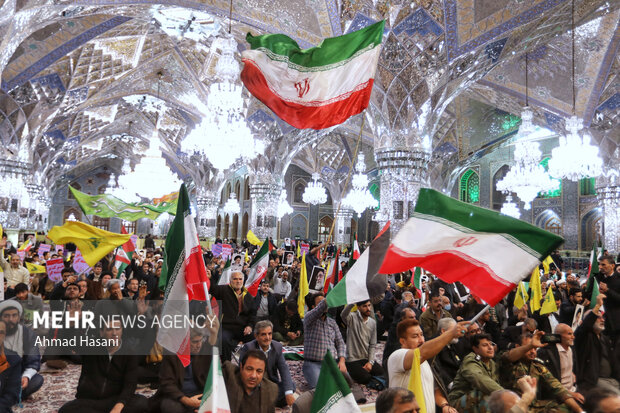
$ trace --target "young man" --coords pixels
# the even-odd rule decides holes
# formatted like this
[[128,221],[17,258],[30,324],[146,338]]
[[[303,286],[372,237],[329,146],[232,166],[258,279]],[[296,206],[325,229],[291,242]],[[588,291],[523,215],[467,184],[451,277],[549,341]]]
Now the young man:
[[303,324],[298,312],[297,303],[291,300],[278,305],[276,312],[274,327],[273,339],[282,343],[286,342],[290,346],[295,346],[303,344]]
[[368,384],[373,376],[384,376],[383,368],[375,361],[375,354],[377,338],[376,329],[376,322],[372,316],[372,307],[371,303],[368,299],[367,301],[357,303],[358,312],[352,313],[353,304],[347,305],[341,313],[341,318],[347,327],[347,351],[346,364],[347,370],[354,381],[361,384]]
[[456,409],[451,408],[447,400],[439,388],[435,386],[435,380],[430,366],[427,361],[435,356],[452,340],[464,336],[466,322],[457,323],[449,330],[436,338],[426,342],[418,320],[404,320],[397,325],[397,333],[402,348],[392,353],[388,360],[389,387],[400,387],[407,388],[411,374],[411,370],[414,365],[414,358],[419,358],[420,366],[420,374],[424,396],[424,402],[428,409],[432,409],[435,405],[439,407],[442,413],[456,413]]
[[267,358],[262,350],[249,350],[240,360],[240,364],[238,367],[234,365],[229,361],[225,361],[222,367],[228,396],[231,413],[244,413],[248,412],[265,413],[271,413],[275,412],[275,404],[278,393],[278,386],[264,376],[267,364]]
[[449,399],[452,406],[456,407],[459,412],[474,412],[487,411],[482,409],[487,409],[488,396],[495,391],[503,389],[499,382],[499,370],[494,360],[495,352],[495,348],[492,341],[492,337],[488,334],[478,334],[473,337],[471,341],[473,352],[468,354],[463,360],[462,364],[455,377],[452,389],[449,395]]
[[257,321],[271,319],[274,317],[276,310],[277,306],[277,302],[274,294],[270,292],[269,286],[269,282],[264,278],[260,283],[260,288],[255,298],[254,296],[253,309],[254,313],[255,311]]
[[255,350],[261,350],[267,358],[266,370],[267,376],[270,380],[278,386],[278,396],[276,404],[277,407],[291,406],[295,400],[294,396],[295,388],[290,372],[289,368],[285,361],[282,350],[282,345],[276,341],[272,341],[273,325],[269,320],[264,320],[256,323],[255,328],[255,335],[256,339],[245,344],[240,351],[239,357],[242,358],[248,351]]

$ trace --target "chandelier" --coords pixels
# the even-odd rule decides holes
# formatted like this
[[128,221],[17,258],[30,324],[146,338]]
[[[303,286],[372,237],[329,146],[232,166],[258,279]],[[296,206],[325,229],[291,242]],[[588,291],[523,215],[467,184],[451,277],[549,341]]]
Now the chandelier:
[[231,192],[230,197],[226,202],[222,209],[225,214],[231,215],[238,214],[240,211],[240,207],[239,203],[236,198],[236,194],[233,192]]
[[552,157],[549,161],[549,171],[550,175],[556,178],[577,181],[582,178],[591,177],[596,177],[602,174],[602,161],[600,157],[596,146],[591,145],[591,136],[586,133],[579,135],[579,131],[583,129],[583,120],[578,118],[575,114],[576,101],[575,82],[575,34],[574,11],[574,0],[572,0],[571,19],[572,63],[571,69],[572,77],[572,114],[571,118],[566,120],[566,130],[568,133],[559,137],[559,146],[552,150]]
[[364,155],[359,153],[357,162],[355,168],[356,173],[352,178],[352,189],[349,193],[343,200],[343,205],[352,209],[359,215],[368,208],[378,208],[378,202],[370,193],[368,186],[369,181],[367,176],[364,174],[365,166]]
[[210,85],[207,104],[208,113],[199,125],[182,141],[181,148],[184,152],[198,154],[207,158],[215,169],[223,170],[227,168],[240,158],[252,158],[260,151],[260,147],[255,141],[245,119],[244,112],[244,102],[242,94],[242,86],[236,82],[240,74],[240,68],[235,56],[237,49],[237,43],[230,34],[219,38],[221,46],[221,55],[218,60],[215,68],[217,81]]
[[505,192],[515,192],[520,200],[524,202],[524,209],[529,210],[532,202],[540,192],[546,192],[555,188],[555,184],[540,163],[541,153],[538,142],[526,141],[521,141],[516,144],[514,153],[515,165],[508,172],[504,178],[497,183],[497,190]]
[[587,177],[596,177],[602,174],[602,161],[597,147],[591,144],[591,138],[589,134],[584,133],[580,136],[578,132],[583,129],[583,121],[574,115],[566,121],[566,127],[568,134],[559,137],[559,146],[552,150],[552,157],[549,161],[549,174],[554,177],[574,181]]
[[[118,177],[118,186],[122,189],[124,194],[136,194],[141,197],[151,199],[159,197],[163,195],[178,191],[181,183],[167,165],[165,160],[162,156],[161,142],[156,129],[150,141],[149,147],[140,161],[135,167],[133,172],[125,173]],[[131,200],[121,199],[127,202],[131,202],[135,197]]]
[[511,195],[507,195],[506,200],[502,207],[500,211],[502,215],[503,214],[514,218],[519,219],[521,214],[517,205],[513,200]]
[[324,187],[321,182],[319,182],[320,177],[319,173],[315,172],[312,175],[313,182],[309,182],[307,186],[304,191],[302,198],[304,202],[314,205],[320,204],[324,204],[327,200],[327,196],[326,191]]
[[285,216],[283,215],[289,214],[293,212],[293,209],[288,202],[287,197],[287,193],[286,189],[282,189],[280,193],[277,211],[278,219],[280,219]]

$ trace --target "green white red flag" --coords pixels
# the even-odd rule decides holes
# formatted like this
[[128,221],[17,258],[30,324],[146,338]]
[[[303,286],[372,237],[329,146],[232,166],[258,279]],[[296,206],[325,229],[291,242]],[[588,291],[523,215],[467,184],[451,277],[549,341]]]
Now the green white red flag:
[[269,262],[270,242],[267,238],[250,264],[250,271],[245,283],[245,287],[252,296],[256,296],[261,280],[265,277],[268,267]]
[[204,388],[198,413],[230,413],[231,409],[230,408],[226,387],[220,363],[220,358],[214,348],[213,358]]
[[252,36],[249,32],[246,38],[252,49],[242,52],[243,68],[241,78],[244,84],[251,93],[271,109],[282,119],[296,128],[323,129],[343,123],[350,117],[361,112],[368,106],[380,53],[384,27],[384,20],[343,36],[325,39],[318,47],[302,50],[294,40],[283,34],[270,34],[259,36]]
[[519,220],[482,208],[461,202],[433,190],[424,188],[420,192],[414,213],[393,240],[380,269],[380,273],[387,274],[402,272],[416,266],[422,267],[449,283],[460,281],[476,295],[491,305],[495,305],[505,296],[545,258],[564,241],[561,237]]
[[334,257],[330,262],[328,270],[328,275],[325,281],[323,292],[326,295],[340,280],[342,276],[342,271],[340,261],[339,259],[340,249],[338,249]]
[[353,260],[356,260],[361,256],[357,238],[357,234],[355,234],[355,239],[354,239],[352,255]]
[[[129,240],[119,248],[116,249],[116,253],[114,259],[115,260],[114,265],[118,270],[117,275],[117,279],[129,264],[130,265],[133,254],[136,249],[136,247],[132,239]],[[121,224],[121,234],[128,234],[126,228]]]
[[226,262],[219,279],[218,284],[219,285],[224,285],[229,284],[232,271],[231,264],[231,257],[229,256]]
[[[179,193],[177,212],[166,238],[166,250],[165,263],[159,281],[160,288],[165,291],[164,300],[161,316],[162,319],[188,319],[190,315],[189,310],[189,300],[208,301],[208,280],[204,261],[193,217],[191,216],[189,198],[185,184],[182,184]],[[168,350],[177,354],[184,366],[188,365],[190,361],[189,345],[190,333],[186,326],[162,326],[158,332],[157,339],[158,343]]]
[[310,413],[327,413],[360,412],[360,409],[356,402],[351,390],[332,355],[329,349],[326,353],[322,362],[317,385],[312,401]]

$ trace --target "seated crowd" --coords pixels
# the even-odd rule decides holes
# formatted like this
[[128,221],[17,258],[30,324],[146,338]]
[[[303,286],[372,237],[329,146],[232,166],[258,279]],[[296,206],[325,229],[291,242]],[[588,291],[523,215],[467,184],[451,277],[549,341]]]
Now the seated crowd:
[[[58,412],[195,412],[199,407],[216,349],[219,353],[231,412],[271,412],[290,405],[295,412],[309,412],[325,354],[330,351],[359,404],[366,402],[362,386],[379,392],[376,402],[376,412],[525,412],[620,412],[620,278],[613,256],[602,254],[595,284],[565,268],[552,267],[541,277],[543,298],[550,289],[555,299],[555,312],[530,311],[530,302],[519,303],[516,289],[495,306],[487,307],[459,283],[449,284],[428,273],[422,275],[421,289],[412,284],[412,272],[388,275],[384,295],[339,308],[328,308],[323,291],[312,291],[305,297],[302,312],[298,299],[301,261],[297,258],[285,265],[281,261],[286,248],[272,250],[268,268],[255,297],[244,287],[255,248],[248,243],[233,246],[231,272],[224,273],[226,261],[204,249],[210,295],[217,300],[220,318],[207,328],[190,328],[188,366],[158,343],[156,330],[138,345],[131,333],[117,320],[96,330],[43,328],[33,323],[35,313],[60,310],[67,317],[88,309],[98,313],[119,310],[151,319],[161,312],[164,294],[158,286],[163,264],[163,247],[152,247],[134,253],[130,265],[118,267],[111,253],[86,273],[76,273],[69,258],[56,283],[45,272],[30,274],[25,263],[44,265],[47,259],[68,256],[49,252],[39,255],[36,246],[25,252],[23,263],[15,250],[6,249],[6,237],[0,243],[0,263],[4,280],[4,298],[0,303],[0,413],[9,412],[20,402],[31,398],[45,386],[41,368],[63,370],[69,363],[82,365],[74,400],[66,401]],[[109,343],[97,352],[81,352],[80,347],[62,348],[54,344],[38,346],[43,339],[61,339],[71,333],[106,339]],[[303,380],[296,385],[284,354],[290,346],[303,356]],[[321,264],[317,255],[320,245],[309,250],[306,260],[309,269]],[[209,303],[191,301],[190,312],[208,312]],[[149,398],[136,391],[139,383],[156,391]],[[409,390],[416,379],[424,397],[416,396]]]

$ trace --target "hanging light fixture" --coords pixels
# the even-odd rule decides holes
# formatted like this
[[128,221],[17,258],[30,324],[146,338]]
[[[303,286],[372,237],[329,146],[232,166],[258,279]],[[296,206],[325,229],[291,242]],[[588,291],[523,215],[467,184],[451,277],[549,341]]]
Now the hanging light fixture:
[[313,182],[309,182],[303,193],[302,198],[304,202],[314,205],[323,204],[327,201],[327,197],[326,190],[320,181],[319,182],[320,177],[319,173],[315,172],[312,175]]
[[286,189],[282,189],[280,193],[277,212],[278,218],[279,219],[283,218],[285,216],[284,215],[292,213],[294,211],[293,209],[288,202],[287,192]]
[[368,186],[369,182],[368,177],[364,174],[365,168],[365,162],[364,155],[360,153],[355,167],[356,174],[352,178],[352,189],[343,200],[343,205],[354,210],[358,215],[362,213],[368,208],[378,208],[378,202],[370,193]]
[[514,203],[511,195],[507,195],[506,200],[502,207],[500,211],[502,214],[515,218],[519,219],[521,214],[517,204],[515,202]]
[[[256,143],[245,119],[243,94],[243,87],[236,82],[240,75],[240,67],[235,57],[237,50],[237,43],[231,33],[231,16],[229,16],[229,23],[228,34],[217,39],[221,48],[221,54],[215,67],[216,75],[216,81],[210,85],[207,104],[208,113],[201,123],[195,127],[181,143],[181,148],[184,152],[198,154],[206,157],[215,168],[223,170],[229,167],[239,158],[253,158],[260,150],[260,143]],[[232,13],[232,0],[231,1],[231,15]]]
[[222,209],[224,213],[231,215],[238,214],[240,211],[240,206],[238,200],[237,202],[236,193],[231,191],[229,199],[226,202]]
[[517,133],[514,154],[515,165],[512,166],[504,178],[497,183],[497,189],[504,192],[515,192],[519,199],[524,202],[524,209],[529,210],[532,202],[540,192],[546,192],[555,188],[555,184],[540,163],[542,155],[539,147],[539,143],[529,139],[534,130],[532,119],[533,119],[533,113],[529,106],[528,71],[528,56],[526,52],[525,61],[526,104],[521,113],[522,122]]
[[554,177],[560,179],[567,179],[573,181],[588,177],[596,177],[602,174],[602,160],[599,156],[599,152],[597,147],[591,144],[591,136],[586,133],[578,134],[583,128],[583,120],[576,116],[575,68],[575,34],[574,11],[574,0],[572,0],[571,17],[571,30],[572,52],[571,68],[572,78],[572,116],[566,120],[566,127],[567,133],[559,137],[559,146],[552,150],[552,157],[549,161],[549,174]]

